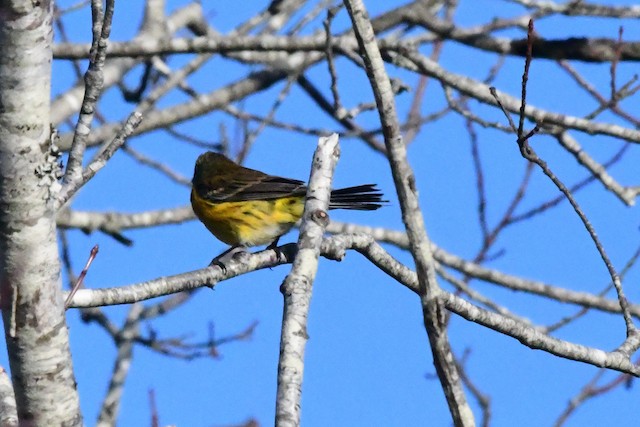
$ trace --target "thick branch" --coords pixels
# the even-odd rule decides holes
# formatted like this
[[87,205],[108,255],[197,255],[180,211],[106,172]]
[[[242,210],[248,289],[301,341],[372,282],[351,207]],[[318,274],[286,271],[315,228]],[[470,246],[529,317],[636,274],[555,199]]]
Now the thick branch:
[[339,155],[338,136],[334,134],[329,137],[321,137],[314,156],[298,243],[298,253],[295,257],[291,271],[281,286],[284,299],[283,318],[278,369],[278,379],[275,426],[300,426],[300,416],[305,347],[308,339],[307,324],[313,283],[317,270],[323,233],[329,220],[328,210],[333,174]]
[[[533,44],[533,53],[536,59],[555,59],[578,60],[588,62],[609,62],[618,59],[622,61],[640,61],[640,42],[629,42],[619,43],[616,39],[598,38],[571,37],[564,39],[553,39],[536,38]],[[527,48],[527,38],[516,39],[493,37],[486,34],[479,34],[461,29],[449,22],[441,20],[430,14],[416,14],[409,17],[412,24],[421,26],[435,33],[444,39],[453,40],[478,49],[505,55],[525,57]]]

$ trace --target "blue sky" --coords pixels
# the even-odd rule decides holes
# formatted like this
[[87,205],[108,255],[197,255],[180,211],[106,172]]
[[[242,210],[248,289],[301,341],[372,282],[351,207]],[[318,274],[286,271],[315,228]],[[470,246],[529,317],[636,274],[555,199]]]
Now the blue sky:
[[[342,263],[321,260],[312,298],[302,404],[302,423],[306,426],[361,426],[451,425],[450,417],[433,366],[418,299],[353,251]],[[123,398],[119,426],[150,425],[149,389],[155,392],[161,425],[224,426],[255,418],[264,426],[273,422],[282,302],[279,286],[291,267],[284,266],[251,273],[198,292],[187,305],[148,325],[162,338],[185,336],[194,341],[205,340],[212,322],[218,337],[234,334],[259,321],[252,339],[223,346],[218,359],[175,360],[137,346]],[[451,345],[459,355],[468,349],[467,373],[492,402],[493,426],[551,426],[570,400],[598,369],[529,349],[518,342],[453,315],[450,328]],[[426,127],[409,149],[409,161],[414,168],[427,230],[434,243],[462,257],[472,258],[480,247],[476,189],[468,134],[460,117],[451,115]],[[566,202],[529,221],[510,227],[501,236],[493,252],[505,250],[503,255],[485,265],[502,271],[594,294],[609,283],[607,272],[581,223]],[[124,232],[135,244],[129,249],[100,233],[69,232],[74,267],[79,273],[93,244],[100,244],[100,252],[85,281],[89,288],[120,286],[201,268],[226,247],[214,239],[199,222]],[[72,207],[82,210],[133,212],[186,205],[190,191],[152,170],[141,168],[129,156],[119,153],[78,195]],[[354,139],[341,139],[341,157],[333,184],[337,187],[376,182],[392,202],[377,212],[332,212],[332,219],[399,230],[403,227],[387,160]],[[93,424],[106,388],[115,353],[114,344],[98,326],[83,324],[74,309],[68,315],[76,373],[86,425]],[[597,182],[575,195],[594,225],[616,267],[620,269],[638,246],[638,209],[625,207]],[[512,135],[477,128],[486,182],[490,226],[498,220],[516,190],[525,168]],[[317,138],[268,129],[258,137],[245,165],[279,175],[306,180]],[[552,61],[533,61],[528,102],[537,106],[580,116],[596,106]],[[583,405],[569,421],[568,426],[635,424],[638,387],[617,390]],[[472,282],[474,288],[535,323],[548,325],[579,309],[533,296],[511,292],[486,283]],[[557,332],[556,337],[609,350],[624,340],[624,324],[620,316],[593,313]],[[203,150],[177,141],[162,131],[131,140],[131,145],[190,179],[195,159]],[[616,38],[619,25],[625,25],[625,40],[638,40],[638,28],[632,21],[583,18],[574,22],[556,18],[535,25],[540,35],[550,38],[595,35]],[[482,80],[496,59],[490,54],[473,54],[468,48],[448,43],[440,65]],[[587,173],[549,137],[538,136],[531,143],[567,185],[580,180]],[[275,118],[317,127],[334,127],[333,122],[294,88]],[[209,1],[202,4],[214,26],[226,32],[259,8],[255,3]],[[487,21],[498,6],[505,17],[521,9],[499,0],[462,1],[455,22],[469,26]],[[188,81],[198,90],[207,91],[245,75],[248,69],[218,60]],[[339,59],[338,64],[347,72],[338,84],[348,108],[373,98],[365,75]],[[179,125],[180,130],[214,141],[222,121],[233,135],[233,121],[217,113]],[[557,195],[557,189],[537,170],[519,213]],[[140,17],[140,1],[116,5],[114,40],[127,40],[136,29],[125,15]],[[519,95],[522,59],[509,57],[494,86],[515,96]],[[624,185],[638,185],[640,152],[635,147],[610,173]],[[621,141],[573,133],[588,152],[601,161],[619,149]],[[101,110],[108,119],[116,120],[131,110],[117,91],[106,92]],[[609,65],[575,64],[604,93],[608,93]],[[281,84],[250,99],[243,107],[258,114],[266,113],[282,88]],[[88,40],[90,26],[86,12],[76,12],[66,24],[73,40]],[[438,84],[430,82],[422,112],[436,111],[445,104]],[[55,62],[53,94],[66,90],[71,80],[67,63]],[[631,270],[624,283],[630,301],[640,301],[638,270]],[[326,66],[311,69],[308,76],[329,94]],[[472,108],[492,120],[504,122],[503,114],[472,102]],[[418,78],[388,65],[388,73],[414,86]],[[128,307],[109,307],[104,312],[121,323]],[[638,71],[637,65],[622,64],[619,73],[621,82]],[[405,118],[412,95],[398,96],[400,116]],[[410,254],[387,245],[390,253],[412,266]],[[360,118],[360,125],[374,127],[377,117],[372,112]],[[387,6],[385,2],[366,2],[372,16]],[[628,112],[639,111],[637,98],[625,101]],[[161,106],[185,101],[181,96],[167,98]],[[617,119],[606,113],[597,120],[616,123]],[[176,68],[188,58],[174,58],[169,63]],[[280,241],[296,241],[294,231]],[[344,11],[335,28],[347,23]],[[472,399],[472,407],[479,421],[480,411]],[[613,379],[617,373],[608,372],[603,379]],[[181,3],[169,2],[169,11]],[[2,351],[1,365],[8,366]]]

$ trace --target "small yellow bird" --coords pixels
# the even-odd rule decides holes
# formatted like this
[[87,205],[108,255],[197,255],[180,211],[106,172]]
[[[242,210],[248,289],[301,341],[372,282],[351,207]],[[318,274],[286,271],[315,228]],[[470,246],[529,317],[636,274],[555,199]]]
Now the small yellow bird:
[[[280,236],[288,232],[302,216],[307,188],[302,181],[274,176],[238,165],[223,155],[215,152],[206,152],[197,158],[192,182],[191,201],[194,212],[199,219],[215,237],[234,248],[242,246],[246,247],[267,244],[271,248],[275,247]],[[376,210],[388,201],[382,199],[382,194],[372,183],[332,191],[329,209]]]

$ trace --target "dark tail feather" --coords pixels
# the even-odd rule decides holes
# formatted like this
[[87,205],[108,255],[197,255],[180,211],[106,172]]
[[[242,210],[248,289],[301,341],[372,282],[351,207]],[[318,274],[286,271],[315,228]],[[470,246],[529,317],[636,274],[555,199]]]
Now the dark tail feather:
[[363,185],[355,186],[332,191],[329,209],[371,210],[376,210],[389,201],[382,199],[383,195],[381,191],[376,188],[375,184],[367,184]]

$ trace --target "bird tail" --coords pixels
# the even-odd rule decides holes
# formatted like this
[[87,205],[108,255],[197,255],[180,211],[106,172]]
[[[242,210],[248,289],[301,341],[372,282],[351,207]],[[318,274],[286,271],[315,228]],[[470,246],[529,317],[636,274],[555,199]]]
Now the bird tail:
[[373,184],[366,184],[357,186],[340,189],[332,191],[330,200],[329,209],[369,210],[376,210],[389,201],[382,199],[383,195],[381,191]]

